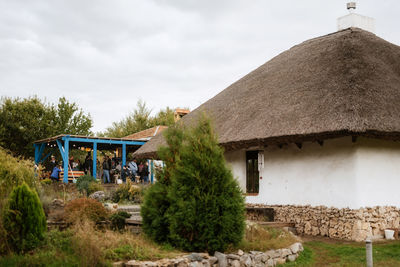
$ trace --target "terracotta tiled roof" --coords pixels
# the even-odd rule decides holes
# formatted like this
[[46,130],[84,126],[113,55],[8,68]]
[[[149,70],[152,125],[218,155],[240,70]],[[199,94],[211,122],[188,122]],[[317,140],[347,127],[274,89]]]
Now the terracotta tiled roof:
[[124,137],[121,139],[137,140],[150,139],[157,134],[169,127],[166,126],[156,126],[151,128],[132,134]]

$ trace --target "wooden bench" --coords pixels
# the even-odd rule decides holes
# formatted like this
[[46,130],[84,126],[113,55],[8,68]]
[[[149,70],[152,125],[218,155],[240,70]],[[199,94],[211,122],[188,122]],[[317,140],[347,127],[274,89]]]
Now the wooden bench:
[[[72,181],[75,178],[76,179],[81,176],[85,175],[84,171],[68,171],[68,181]],[[60,172],[59,177],[59,182],[60,180],[62,181],[64,177],[64,172],[62,172],[64,171]]]

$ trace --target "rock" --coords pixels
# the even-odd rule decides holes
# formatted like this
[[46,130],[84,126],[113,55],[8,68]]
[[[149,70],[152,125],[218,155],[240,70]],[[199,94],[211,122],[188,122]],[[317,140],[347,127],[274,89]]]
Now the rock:
[[112,266],[115,267],[123,267],[124,266],[124,262],[123,261],[120,261],[112,263]]
[[187,267],[188,265],[189,264],[185,261],[183,260],[177,263],[179,264],[175,265],[178,267]]
[[94,199],[100,202],[104,200],[106,196],[104,191],[97,191],[93,193],[88,197]]
[[242,256],[244,253],[240,248],[237,253],[239,256]]
[[252,261],[249,255],[244,254],[244,255],[240,257],[240,262],[242,267],[243,266],[250,267],[252,265]]
[[291,250],[289,249],[281,249],[281,258],[283,258],[287,257],[287,256],[292,254]]
[[143,266],[150,267],[157,267],[157,263],[149,261],[142,262],[142,265],[140,266],[145,267]]
[[64,207],[64,204],[63,200],[59,199],[53,199],[52,203],[51,204],[52,207],[55,208],[60,207]]
[[228,259],[236,260],[240,260],[240,256],[239,256],[235,254],[230,254],[226,255]]
[[194,261],[190,263],[189,266],[190,267],[203,267],[202,263],[197,261]]
[[290,246],[290,249],[294,255],[295,254],[298,253],[302,247],[301,243],[298,242],[293,244]]
[[186,257],[192,261],[202,261],[204,259],[202,255],[198,253],[192,253],[187,256]]
[[205,259],[201,261],[202,265],[202,266],[206,267],[210,267],[211,266],[208,260]]
[[288,256],[288,260],[291,262],[295,261],[297,257],[297,254],[292,254]]
[[274,262],[275,265],[280,264],[285,264],[286,263],[286,259],[284,258],[276,258],[275,257]]
[[275,266],[275,263],[273,259],[271,258],[272,259],[268,259],[266,263],[266,265],[270,267],[271,266]]
[[141,262],[137,262],[136,260],[132,260],[127,262],[126,261],[125,266],[134,267],[141,267]]
[[263,252],[257,251],[250,251],[249,253],[253,255],[254,255],[262,253]]
[[264,255],[263,253],[259,254],[258,254],[254,256],[254,263],[256,264],[260,264],[262,263],[262,259]]
[[274,259],[272,258],[276,258],[280,257],[281,253],[280,254],[280,250],[270,250],[266,252],[265,251],[265,255],[269,256],[267,257]]
[[261,260],[264,264],[265,263],[268,261],[269,257],[269,256],[264,253],[263,252]]
[[211,266],[215,264],[218,260],[216,257],[211,256],[211,258],[210,256],[208,260],[209,262],[209,263]]
[[238,260],[233,260],[231,264],[232,267],[240,267],[240,261]]
[[216,251],[214,255],[218,260],[218,266],[221,267],[227,267],[227,258],[225,254],[221,253]]

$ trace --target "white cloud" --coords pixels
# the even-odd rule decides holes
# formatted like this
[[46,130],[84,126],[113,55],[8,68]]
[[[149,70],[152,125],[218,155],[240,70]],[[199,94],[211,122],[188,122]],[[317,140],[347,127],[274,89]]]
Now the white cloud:
[[[306,1],[224,0],[215,1],[207,0],[148,0],[80,1],[76,0],[62,1],[14,1],[0,0],[0,95],[23,97],[34,94],[55,102],[59,96],[66,96],[92,115],[96,131],[102,130],[130,112],[140,97],[155,111],[164,107],[188,106],[193,109],[266,61],[294,45],[311,38],[336,31],[336,18],[347,13],[345,6],[346,0],[325,1],[311,0]],[[375,18],[377,22],[377,34],[387,40],[399,44],[400,38],[397,27],[400,23],[397,13],[400,6],[399,1],[381,1],[365,0],[358,3],[358,12]]]

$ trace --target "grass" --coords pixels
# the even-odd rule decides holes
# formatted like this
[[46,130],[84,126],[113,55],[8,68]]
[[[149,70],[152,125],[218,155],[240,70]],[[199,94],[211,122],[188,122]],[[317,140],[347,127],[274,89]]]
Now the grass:
[[111,266],[111,263],[115,261],[136,259],[137,260],[155,260],[163,258],[172,258],[183,254],[182,253],[169,247],[161,246],[154,243],[141,235],[137,235],[126,232],[116,232],[109,230],[96,230],[93,224],[85,220],[82,224],[74,226],[71,229],[63,231],[54,230],[47,233],[42,245],[33,251],[24,255],[10,254],[6,256],[0,257],[0,266]]
[[[329,266],[333,267],[340,266],[347,266],[351,267],[364,266],[366,265],[366,259],[365,244],[361,243],[352,243],[337,241],[338,242],[316,241],[310,241],[303,244],[305,249],[297,260],[291,263],[287,263],[282,266]],[[373,243],[373,258],[374,266],[400,266],[400,241],[393,241],[389,242]]]
[[290,233],[278,228],[273,228],[265,226],[254,224],[248,224],[246,227],[245,238],[235,248],[229,250],[235,250],[240,249],[244,251],[266,251],[272,249],[277,249],[289,247],[289,246],[298,241],[295,236]]
[[72,245],[72,236],[73,236],[71,231],[51,231],[46,234],[44,242],[41,246],[30,253],[27,253],[23,255],[14,254],[10,254],[6,256],[0,257],[0,266],[79,266],[79,260],[78,256],[74,252]]

